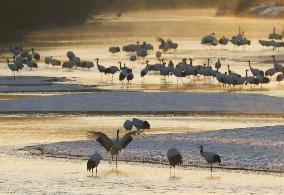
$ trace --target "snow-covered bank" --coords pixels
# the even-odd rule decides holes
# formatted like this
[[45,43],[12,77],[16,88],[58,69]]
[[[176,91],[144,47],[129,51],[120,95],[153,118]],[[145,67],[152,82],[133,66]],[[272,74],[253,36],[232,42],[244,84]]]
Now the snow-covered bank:
[[[284,172],[284,126],[269,126],[267,127],[243,128],[238,129],[200,132],[193,132],[170,134],[159,134],[140,136],[130,143],[126,150],[121,153],[119,159],[130,161],[155,162],[166,162],[166,152],[168,148],[175,147],[180,151],[184,159],[185,165],[189,165],[204,166],[204,160],[199,153],[199,146],[203,145],[205,151],[215,151],[221,155],[223,168],[234,168],[258,170],[267,170]],[[44,145],[45,154],[48,155],[71,157],[87,157],[96,151],[100,152],[106,160],[110,157],[98,143],[94,141],[72,141],[70,142],[61,142]],[[24,149],[36,152],[33,147],[27,147]]]
[[211,112],[233,112],[256,113],[284,113],[284,98],[253,94],[231,93],[197,93],[163,92],[98,92],[96,93],[91,93],[69,94],[47,96],[29,97],[23,98],[19,100],[4,100],[0,101],[0,112]]

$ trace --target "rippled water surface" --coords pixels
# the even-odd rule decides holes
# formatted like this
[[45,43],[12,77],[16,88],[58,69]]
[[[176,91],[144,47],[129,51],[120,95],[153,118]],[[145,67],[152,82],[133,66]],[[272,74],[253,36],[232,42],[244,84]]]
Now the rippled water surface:
[[[63,61],[67,60],[65,54],[67,50],[73,50],[81,59],[90,60],[99,57],[100,63],[107,66],[112,65],[118,65],[119,60],[133,68],[135,78],[131,85],[121,86],[117,74],[112,82],[106,80],[105,76],[101,77],[96,68],[89,71],[79,69],[68,72],[60,67],[47,67],[40,61],[38,70],[30,71],[26,68],[19,74],[25,76],[66,77],[68,82],[73,84],[97,86],[93,88],[108,89],[167,91],[208,91],[213,92],[226,90],[215,82],[199,78],[195,83],[189,79],[184,79],[185,84],[176,85],[176,79],[172,77],[167,80],[155,74],[149,75],[143,80],[139,76],[141,70],[145,65],[144,60],[140,59],[134,63],[129,62],[129,54],[121,53],[112,56],[108,51],[108,47],[146,41],[158,46],[157,37],[171,38],[179,44],[179,49],[174,53],[163,54],[166,60],[173,59],[175,64],[185,57],[194,57],[194,64],[204,64],[209,56],[214,64],[218,57],[223,57],[221,72],[227,71],[226,65],[230,64],[233,71],[243,74],[248,67],[247,59],[252,61],[254,67],[264,69],[272,67],[270,55],[275,54],[282,59],[283,50],[273,51],[258,45],[258,39],[265,39],[275,26],[281,32],[284,24],[284,20],[253,19],[226,17],[214,17],[214,10],[182,10],[174,12],[169,10],[165,11],[126,13],[119,19],[115,18],[114,14],[99,16],[94,18],[82,25],[76,25],[72,27],[59,27],[55,29],[47,29],[31,33],[23,43],[23,47],[34,47],[40,52],[42,57],[53,56]],[[0,115],[0,194],[53,194],[57,193],[76,194],[150,194],[154,193],[179,194],[283,194],[284,188],[284,182],[283,173],[270,173],[214,170],[212,175],[208,169],[178,168],[170,177],[169,168],[163,165],[159,165],[119,162],[118,172],[104,160],[99,168],[98,177],[92,177],[86,170],[86,161],[48,158],[31,156],[20,150],[27,145],[85,139],[85,133],[89,130],[100,130],[114,136],[116,128],[121,128],[125,119],[135,117],[126,115],[120,116],[72,116],[46,115],[40,116],[24,114],[20,115]],[[150,121],[152,129],[149,133],[216,130],[247,127],[283,125],[283,118],[272,116],[244,116],[228,115],[210,116],[206,115],[190,116],[153,115],[140,117]],[[200,46],[200,37],[214,31],[218,37],[224,35],[229,37],[237,33],[239,24],[245,32],[247,37],[252,40],[252,45],[246,48],[245,52],[240,48],[235,48],[231,45],[212,49]],[[259,93],[276,96],[284,96],[283,84],[273,83],[262,87],[258,86],[251,92],[249,85],[244,88],[244,93]],[[11,74],[5,63],[8,54],[4,53],[1,57],[0,75],[5,82],[17,87],[26,82],[24,78],[14,82],[5,78]],[[33,95],[47,95],[40,93],[26,93],[24,94],[0,94],[0,100],[22,98]],[[153,50],[147,58],[152,63],[157,62]]]
[[153,194],[157,193],[174,194],[230,194],[282,194],[284,181],[283,177],[277,174],[248,173],[235,171],[229,172],[215,170],[212,174],[207,170],[195,169],[176,169],[170,177],[169,167],[156,165],[145,164],[119,163],[118,171],[106,162],[103,162],[98,169],[98,177],[92,177],[86,170],[85,162],[71,160],[27,158],[5,156],[1,155],[0,165],[6,169],[1,171],[0,188],[1,193],[31,194],[38,193],[67,193],[84,194],[88,193],[95,194]]
[[[0,117],[1,124],[0,151],[0,170],[1,174],[0,185],[0,193],[14,193],[19,194],[44,193],[67,193],[122,194],[128,193],[143,194],[155,193],[178,194],[188,194],[188,192],[195,194],[209,194],[213,193],[222,194],[234,193],[241,194],[253,193],[258,194],[280,194],[283,190],[284,179],[282,174],[276,173],[272,173],[228,171],[214,170],[212,174],[207,169],[185,168],[179,168],[173,172],[171,176],[168,167],[164,165],[157,165],[133,163],[119,162],[118,172],[116,172],[114,165],[110,165],[108,161],[103,161],[98,170],[98,177],[92,177],[86,170],[86,161],[36,157],[29,155],[25,152],[17,150],[24,146],[42,143],[50,143],[60,141],[85,139],[85,132],[88,130],[101,130],[113,135],[116,128],[121,126],[124,120],[134,116],[91,116],[89,117],[39,116],[24,115],[19,117],[9,116]],[[198,116],[178,116],[174,117],[170,116],[139,116],[149,120],[152,125],[152,130],[148,133],[211,130],[226,128],[257,126],[283,124],[282,118],[269,117],[268,118],[256,117],[252,118],[223,116],[218,117]]]
[[[176,85],[176,78],[172,77],[166,80],[158,75],[154,74],[147,75],[143,81],[140,77],[140,71],[145,65],[145,60],[140,59],[134,63],[129,62],[130,55],[123,52],[113,55],[107,51],[110,46],[121,46],[140,41],[146,41],[154,45],[157,50],[158,44],[157,37],[170,38],[179,43],[179,47],[177,52],[171,52],[163,55],[164,59],[168,60],[172,59],[176,64],[183,58],[194,58],[194,65],[207,63],[207,58],[211,58],[211,66],[215,63],[218,58],[222,58],[223,67],[219,70],[223,72],[227,71],[227,64],[230,64],[230,69],[240,74],[245,75],[245,70],[249,68],[246,60],[251,60],[253,67],[265,70],[272,67],[272,54],[279,55],[283,54],[283,48],[278,51],[273,51],[267,48],[263,48],[258,43],[258,39],[265,39],[275,26],[280,33],[284,25],[283,20],[273,19],[236,18],[232,17],[214,17],[214,11],[210,10],[204,10],[200,11],[192,10],[180,10],[175,12],[168,10],[168,11],[125,13],[119,20],[111,15],[102,15],[98,18],[108,18],[104,20],[93,19],[82,25],[77,25],[70,27],[52,28],[48,30],[37,31],[30,34],[22,44],[27,48],[34,47],[40,52],[42,57],[48,56],[52,56],[63,61],[67,61],[66,55],[66,51],[70,50],[75,52],[82,60],[93,60],[100,57],[100,64],[107,66],[116,65],[121,61],[133,69],[135,75],[131,85],[124,84],[122,87],[118,79],[118,75],[115,75],[113,81],[107,80],[105,76],[101,77],[96,68],[89,71],[78,69],[70,72],[61,70],[61,67],[45,67],[42,61],[39,64],[39,69],[34,71],[25,70],[21,72],[21,76],[48,76],[67,77],[71,83],[90,85],[96,85],[100,88],[107,89],[122,89],[176,91],[223,91],[224,89],[215,81],[209,80],[205,80],[201,77],[194,82],[192,79],[184,79],[182,84]],[[230,44],[224,47],[219,46],[211,49],[200,45],[200,41],[201,37],[210,33],[215,32],[217,37],[225,36],[230,37],[238,33],[238,26],[241,26],[247,37],[252,40],[252,45],[247,47],[245,52],[240,48],[235,48]],[[258,86],[254,88],[254,93],[261,93],[276,96],[284,96],[283,89],[283,84],[275,83],[276,77],[271,77],[273,82],[266,86]],[[8,68],[3,64],[0,76],[7,76],[11,74]],[[152,63],[156,63],[155,51],[151,51],[147,59]],[[250,92],[250,86],[246,86],[244,92]],[[283,56],[278,56],[277,59],[284,60]],[[3,55],[2,60],[4,63],[6,55]],[[238,88],[234,91],[240,91]]]

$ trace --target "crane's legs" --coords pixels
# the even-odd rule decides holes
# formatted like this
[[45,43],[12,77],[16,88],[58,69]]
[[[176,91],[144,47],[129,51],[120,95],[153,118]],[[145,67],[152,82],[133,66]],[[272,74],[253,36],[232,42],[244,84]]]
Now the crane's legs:
[[212,162],[211,164],[211,173],[212,171]]
[[96,177],[97,175],[97,166],[96,168]]
[[116,172],[117,170],[117,155],[116,157]]

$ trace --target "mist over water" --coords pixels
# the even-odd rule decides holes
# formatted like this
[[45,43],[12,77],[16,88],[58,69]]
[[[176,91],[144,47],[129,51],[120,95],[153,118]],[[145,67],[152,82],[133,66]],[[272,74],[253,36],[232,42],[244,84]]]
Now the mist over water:
[[[177,86],[173,76],[166,85],[159,75],[149,74],[143,83],[139,75],[146,62],[141,59],[134,63],[129,62],[129,55],[123,52],[113,55],[107,51],[110,46],[121,46],[139,41],[146,41],[158,48],[157,37],[170,38],[179,43],[179,49],[174,53],[162,54],[166,60],[172,59],[176,63],[186,56],[194,58],[194,65],[206,62],[207,58],[211,58],[213,64],[218,57],[226,58],[220,71],[227,72],[227,62],[235,72],[243,74],[248,67],[247,60],[251,58],[254,67],[264,69],[271,67],[272,63],[269,57],[273,54],[281,55],[284,50],[276,51],[260,47],[258,39],[265,39],[275,26],[280,32],[284,25],[284,21],[279,19],[251,18],[227,16],[216,17],[218,3],[223,2],[210,0],[198,1],[183,0],[159,1],[106,0],[82,1],[51,1],[37,1],[36,5],[26,4],[36,12],[23,12],[22,19],[18,21],[20,14],[13,20],[6,20],[9,34],[11,29],[15,28],[19,35],[26,35],[18,42],[26,48],[35,47],[43,58],[48,55],[66,62],[66,51],[72,50],[83,60],[93,60],[98,57],[104,65],[118,65],[118,61],[122,61],[134,70],[135,78],[130,87],[123,87],[116,76],[113,83],[102,80],[96,67],[90,71],[78,69],[66,71],[59,67],[45,66],[43,61],[39,61],[39,69],[31,71],[24,69],[21,73],[22,78],[17,80],[4,80],[10,73],[5,60],[12,54],[5,52],[0,56],[1,69],[0,74],[4,81],[17,88],[17,84],[25,81],[24,77],[35,77],[64,78],[68,82],[101,89],[114,90],[121,90],[180,92],[220,92],[221,96],[230,93],[216,82],[208,83],[201,79],[196,81],[197,85],[186,79],[185,84]],[[216,169],[212,173],[206,168],[178,168],[174,177],[170,176],[168,166],[160,165],[120,162],[118,173],[108,161],[101,162],[98,177],[92,177],[86,170],[86,160],[61,159],[39,156],[33,156],[21,149],[27,145],[46,144],[87,139],[84,134],[90,130],[100,130],[114,137],[116,128],[121,128],[124,121],[135,116],[151,121],[151,130],[146,135],[170,134],[191,132],[214,131],[237,128],[258,127],[283,125],[282,115],[248,116],[226,114],[217,116],[210,112],[203,116],[143,115],[116,115],[80,116],[37,114],[9,115],[1,114],[0,119],[0,193],[26,194],[43,193],[71,193],[132,194],[171,193],[184,194],[192,193],[197,194],[250,194],[282,194],[284,184],[283,173],[275,173],[232,171]],[[223,48],[219,47],[213,49],[205,48],[199,44],[201,37],[215,31],[217,37],[226,36],[230,37],[238,33],[239,25],[252,42],[245,52],[240,48],[234,48],[231,44]],[[258,87],[252,92],[248,89],[233,92],[237,97],[239,93],[251,93],[256,96],[263,95],[284,96],[283,84],[274,82],[262,88]],[[58,92],[17,93],[0,93],[0,101],[19,100],[36,96],[64,96],[65,92]],[[54,83],[43,86],[36,80],[29,85],[18,87],[19,91],[36,85],[43,89],[52,88]],[[147,58],[152,62],[156,63],[155,52],[151,51]],[[70,95],[83,93],[100,93],[96,91],[81,92],[71,91]],[[15,2],[24,7],[19,1],[10,1],[9,6],[19,6]],[[4,37],[6,42],[17,39]],[[84,10],[84,13],[76,13],[77,9]],[[189,9],[179,9],[183,4]],[[122,12],[122,17],[117,17],[117,12]],[[30,18],[25,24],[25,14]],[[200,162],[205,164],[205,160],[200,157]],[[82,2],[80,9],[76,4]],[[22,26],[16,24],[23,20]],[[41,4],[42,8],[38,9],[37,4]],[[45,22],[40,17],[47,18]],[[246,108],[246,102],[241,106]],[[195,6],[202,9],[191,8]],[[25,29],[28,34],[24,34]]]
[[171,16],[174,16],[173,11],[183,8],[189,9],[198,8],[211,8],[225,10],[230,10],[227,12],[234,13],[235,8],[238,13],[238,9],[245,10],[256,1],[252,1],[248,4],[244,4],[242,0],[232,0],[230,6],[226,1],[218,0],[202,0],[198,1],[192,0],[171,0],[167,1],[161,0],[138,0],[134,1],[130,0],[84,0],[80,1],[74,0],[31,0],[27,1],[17,0],[2,0],[0,4],[0,43],[9,43],[23,39],[26,35],[34,30],[45,29],[69,25],[73,25],[77,23],[82,23],[88,20],[91,15],[97,15],[103,12],[114,13],[125,13],[133,11],[141,11],[167,9]]

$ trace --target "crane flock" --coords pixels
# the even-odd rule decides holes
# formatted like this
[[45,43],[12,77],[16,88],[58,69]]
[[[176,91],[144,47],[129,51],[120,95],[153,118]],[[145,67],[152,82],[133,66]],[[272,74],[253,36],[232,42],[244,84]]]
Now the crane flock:
[[[244,62],[245,70],[242,74],[237,73],[232,70],[230,65],[225,62],[223,57],[207,59],[207,63],[195,64],[196,59],[188,57],[183,59],[175,64],[173,59],[164,59],[163,54],[177,51],[179,44],[170,39],[158,38],[159,44],[159,49],[156,53],[157,62],[151,63],[149,59],[145,59],[154,48],[152,44],[145,42],[140,43],[138,40],[136,44],[131,44],[120,47],[116,46],[109,47],[109,52],[113,55],[122,51],[129,53],[130,55],[129,61],[132,62],[132,66],[127,65],[127,63],[120,61],[113,65],[102,64],[99,58],[94,59],[94,62],[89,60],[83,60],[72,51],[67,51],[66,56],[67,60],[62,61],[51,56],[47,56],[43,59],[45,66],[61,67],[69,71],[74,68],[79,68],[89,70],[96,67],[101,76],[101,80],[105,78],[107,82],[113,82],[116,77],[123,85],[126,80],[128,85],[140,76],[143,83],[148,74],[160,75],[164,85],[167,84],[170,77],[175,77],[177,84],[180,82],[185,83],[185,78],[191,79],[192,83],[196,84],[196,80],[201,81],[203,77],[204,82],[213,82],[214,78],[222,87],[229,88],[239,86],[239,89],[243,89],[245,85],[249,85],[251,89],[256,86],[270,83],[273,80],[280,82],[284,80],[284,66],[277,61],[276,56],[271,56],[273,61],[273,66],[265,70],[261,70],[253,67],[253,65],[250,61]],[[12,57],[7,59],[7,65],[12,73],[12,78],[16,78],[16,73],[20,73],[26,65],[31,70],[39,68],[38,63],[40,62],[41,56],[34,48],[26,49],[18,45],[14,45],[10,47]],[[217,40],[214,32],[201,38],[201,44],[205,45],[216,46],[219,44],[226,45],[230,42],[236,46],[241,46],[250,45],[251,41],[245,37],[244,33],[239,26],[239,32],[230,39],[224,36]],[[268,34],[269,42],[276,42],[280,45],[284,43],[280,42],[282,35],[278,34],[274,28],[272,33]],[[139,59],[144,61],[145,66],[140,68],[140,75],[136,75],[133,70],[133,63]],[[221,72],[221,68],[227,66],[227,71]],[[263,39],[258,41],[263,44]]]
[[[131,119],[133,120],[126,119],[123,125],[126,131],[126,134],[120,138],[120,131],[121,130],[117,129],[115,138],[111,138],[102,132],[92,131],[88,131],[86,135],[89,140],[96,140],[111,156],[111,162],[113,161],[113,157],[115,156],[116,166],[117,171],[117,162],[119,153],[129,145],[134,139],[137,136],[141,133],[140,129],[150,129],[150,123],[144,120],[136,118]],[[175,148],[168,149],[166,154],[170,167],[170,174],[171,172],[171,167],[175,168],[177,166],[182,166],[183,160],[181,153]],[[210,169],[212,173],[212,164],[217,163],[221,164],[221,157],[217,154],[213,152],[203,152],[203,147],[201,144],[200,149],[200,155],[205,159],[208,164],[210,164]],[[92,171],[93,175],[93,169],[96,168],[96,176],[97,174],[97,168],[100,162],[104,158],[97,152],[93,153],[87,161],[87,171]],[[133,126],[135,126],[137,130],[136,131],[132,131]]]

